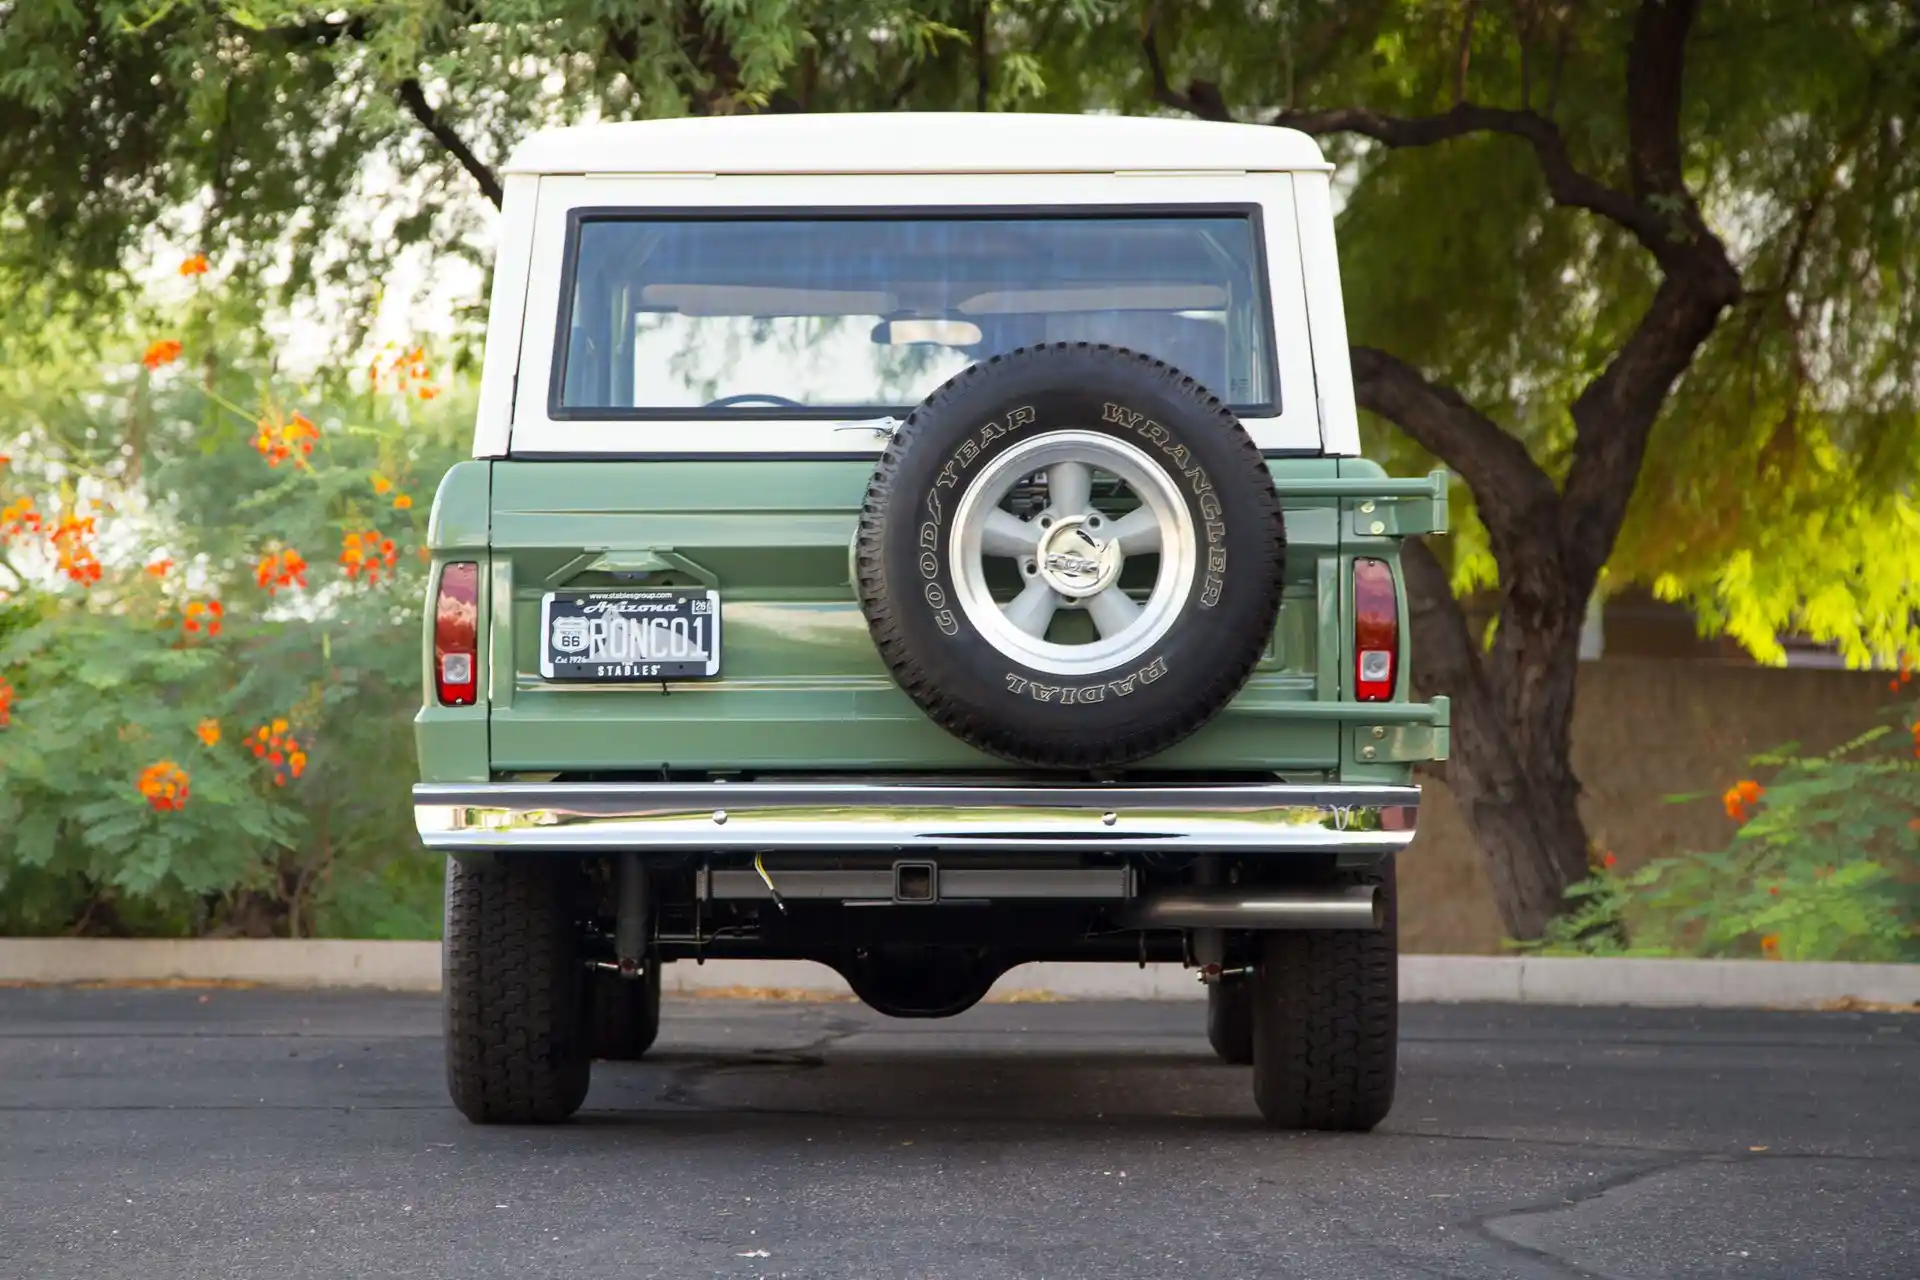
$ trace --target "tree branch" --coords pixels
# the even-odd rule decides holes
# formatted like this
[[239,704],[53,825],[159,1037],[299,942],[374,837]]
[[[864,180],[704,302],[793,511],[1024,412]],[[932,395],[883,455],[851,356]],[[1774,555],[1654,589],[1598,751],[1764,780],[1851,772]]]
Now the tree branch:
[[1529,546],[1546,546],[1538,534],[1554,527],[1554,507],[1558,497],[1553,481],[1532,459],[1523,443],[1490,420],[1454,389],[1433,383],[1408,363],[1375,348],[1353,347],[1351,357],[1356,400],[1360,406],[1386,418],[1460,476],[1473,492],[1481,519],[1487,527],[1497,555],[1521,557]]
[[1560,25],[1558,30],[1545,105],[1544,114],[1550,119],[1555,117],[1567,57],[1571,47],[1578,7],[1578,0],[1574,0],[1560,14]]
[[991,83],[991,57],[988,44],[992,0],[978,0],[973,9],[971,40],[974,62],[975,92],[975,111],[985,113],[989,108]]
[[497,175],[483,163],[458,135],[431,107],[418,80],[411,77],[402,81],[398,87],[398,96],[414,117],[445,150],[455,157],[480,188],[483,195],[498,209],[503,204],[503,188]]
[[1657,210],[1666,231],[1666,254],[1656,254],[1666,274],[1641,320],[1599,376],[1583,389],[1570,408],[1576,431],[1572,462],[1564,485],[1558,530],[1563,556],[1577,584],[1589,587],[1610,554],[1642,464],[1651,429],[1676,384],[1714,330],[1723,311],[1741,300],[1744,285],[1721,240],[1708,228],[1684,179],[1680,119],[1686,42],[1699,0],[1643,0],[1637,15],[1627,65],[1629,166],[1638,206]]
[[1519,138],[1530,143],[1555,204],[1596,213],[1626,230],[1664,266],[1677,262],[1687,246],[1675,240],[1673,224],[1651,207],[1576,168],[1558,126],[1538,112],[1462,103],[1442,113],[1416,117],[1393,117],[1360,107],[1279,113],[1268,122],[1317,136],[1342,133],[1359,134],[1392,148],[1420,147],[1479,133],[1495,133]]
[[1679,125],[1687,38],[1700,0],[1643,0],[1636,14],[1626,65],[1626,92],[1629,168],[1635,196],[1645,203],[1650,197],[1677,196],[1692,210],[1694,204],[1684,182]]
[[1153,16],[1147,23],[1143,37],[1142,46],[1152,80],[1154,100],[1161,105],[1215,122],[1233,122],[1233,116],[1227,108],[1217,85],[1196,80],[1190,82],[1185,93],[1172,90],[1158,47],[1158,18]]
[[1454,72],[1453,102],[1456,106],[1465,101],[1473,38],[1479,0],[1467,0],[1459,37]]
[[1413,683],[1423,697],[1442,693],[1458,698],[1462,690],[1479,686],[1485,677],[1480,658],[1458,599],[1453,595],[1448,574],[1424,539],[1407,539],[1401,546],[1401,562],[1407,590],[1410,623],[1418,642],[1411,646]]

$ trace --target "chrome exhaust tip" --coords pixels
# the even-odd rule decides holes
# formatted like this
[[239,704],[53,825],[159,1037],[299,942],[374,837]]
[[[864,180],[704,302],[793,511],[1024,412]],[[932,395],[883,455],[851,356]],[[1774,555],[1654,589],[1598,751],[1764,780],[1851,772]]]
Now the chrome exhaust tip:
[[1251,887],[1243,889],[1221,888],[1168,890],[1152,893],[1137,901],[1127,914],[1128,927],[1142,929],[1284,930],[1303,929],[1363,930],[1380,928],[1384,919],[1384,898],[1379,886],[1358,885],[1326,890],[1288,889]]

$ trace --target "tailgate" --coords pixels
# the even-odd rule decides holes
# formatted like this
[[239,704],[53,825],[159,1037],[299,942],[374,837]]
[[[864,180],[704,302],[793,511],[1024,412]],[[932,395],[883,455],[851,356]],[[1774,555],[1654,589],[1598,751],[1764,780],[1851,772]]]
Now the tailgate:
[[[997,770],[1011,767],[960,743],[927,720],[891,680],[869,636],[851,584],[849,549],[872,463],[857,459],[687,461],[503,461],[492,464],[490,522],[492,619],[489,732],[492,772],[655,773],[664,770]],[[1281,621],[1254,678],[1227,712],[1149,767],[1221,770],[1331,770],[1340,764],[1343,726],[1338,715],[1340,499],[1317,494],[1286,502],[1290,544]],[[716,679],[640,684],[559,684],[542,678],[541,601],[548,591],[669,587],[717,589],[722,619],[721,669]],[[1280,483],[1336,484],[1341,463],[1333,459],[1286,459],[1273,464]]]

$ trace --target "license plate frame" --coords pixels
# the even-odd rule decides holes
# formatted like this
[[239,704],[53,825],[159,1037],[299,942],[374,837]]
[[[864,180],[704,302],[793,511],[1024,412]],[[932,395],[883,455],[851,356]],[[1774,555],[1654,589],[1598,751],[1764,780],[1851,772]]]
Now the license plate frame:
[[[540,673],[545,680],[559,683],[610,684],[714,679],[720,673],[722,603],[717,590],[688,588],[638,588],[547,592],[542,598],[540,618]],[[689,646],[696,637],[706,641],[695,656],[674,655],[675,621],[686,622],[682,637]],[[595,659],[595,623],[601,619],[617,619],[625,625],[616,630],[603,623],[598,638],[601,656]],[[562,621],[566,648],[555,645],[555,620]]]

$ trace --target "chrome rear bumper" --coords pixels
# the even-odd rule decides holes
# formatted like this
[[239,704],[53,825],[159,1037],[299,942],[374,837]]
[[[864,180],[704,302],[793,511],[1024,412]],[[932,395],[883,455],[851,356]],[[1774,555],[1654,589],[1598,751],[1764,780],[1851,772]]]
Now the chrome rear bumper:
[[783,782],[741,783],[541,783],[419,784],[413,790],[417,830],[427,847],[451,852],[760,851],[789,850],[852,851],[967,849],[997,851],[1115,850],[1378,855],[1397,851],[1413,839],[1419,787],[1300,784],[1156,786],[938,784],[917,782]]

